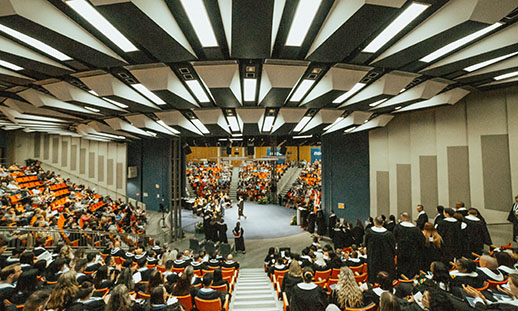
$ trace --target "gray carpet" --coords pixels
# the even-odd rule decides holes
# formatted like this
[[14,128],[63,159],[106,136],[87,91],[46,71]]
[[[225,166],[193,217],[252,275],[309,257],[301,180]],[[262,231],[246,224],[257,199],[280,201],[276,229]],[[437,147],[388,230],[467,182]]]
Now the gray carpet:
[[[257,239],[264,239],[284,237],[302,233],[303,231],[299,226],[290,226],[291,219],[296,214],[295,210],[272,204],[264,205],[258,204],[254,202],[245,202],[244,214],[248,219],[241,218],[241,225],[244,230],[244,236],[246,240]],[[191,233],[195,232],[194,227],[195,223],[203,221],[201,217],[197,217],[193,215],[192,211],[186,210],[182,210],[182,227],[184,231]],[[227,233],[228,238],[234,238],[231,231],[237,221],[237,208],[234,204],[234,207],[226,210],[224,218],[229,229]]]

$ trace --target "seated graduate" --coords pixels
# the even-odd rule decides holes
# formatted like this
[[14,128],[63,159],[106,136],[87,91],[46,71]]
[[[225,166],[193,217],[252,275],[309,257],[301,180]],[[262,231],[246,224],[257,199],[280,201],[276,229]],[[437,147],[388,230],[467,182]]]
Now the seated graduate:
[[154,288],[150,295],[149,304],[149,311],[183,311],[185,310],[176,297],[168,298],[167,292],[163,286],[159,286]]
[[195,254],[194,260],[190,263],[193,268],[193,270],[197,271],[206,270],[208,269],[208,265],[202,261],[202,257],[198,254],[196,256]]
[[484,284],[484,279],[477,272],[476,265],[473,261],[469,259],[461,258],[456,261],[455,264],[456,270],[450,272],[450,274],[453,278],[452,283],[452,287],[460,287],[463,285],[467,285],[471,286],[475,288],[481,288]]
[[313,270],[309,267],[305,267],[303,270],[303,283],[300,283],[293,287],[289,304],[290,308],[290,311],[320,311],[325,309],[328,305],[328,301],[326,291],[322,287],[318,286],[312,282],[314,274]]
[[330,298],[330,303],[334,304],[338,306],[343,310],[346,308],[358,308],[364,306],[363,299],[362,291],[358,285],[354,277],[352,270],[347,267],[342,267],[340,273],[338,277],[338,282],[333,290],[332,290]]
[[298,261],[296,260],[292,260],[290,264],[288,272],[285,274],[281,285],[281,291],[286,293],[286,294],[288,301],[290,300],[293,287],[298,284],[302,282],[303,282],[302,275],[302,270]]
[[484,255],[480,257],[479,266],[476,271],[479,273],[480,277],[486,281],[492,281],[499,282],[504,280],[504,276],[498,269],[498,264],[497,259],[492,257],[488,255]]
[[38,271],[34,269],[22,272],[19,277],[16,283],[17,283],[15,288],[11,296],[5,298],[12,304],[17,305],[23,305],[26,300],[31,294],[39,289],[39,282],[37,276]]
[[224,258],[220,255],[219,250],[215,250],[213,254],[211,255],[209,260],[208,260],[207,264],[209,267],[216,268],[221,267],[221,263],[223,259]]
[[452,279],[449,273],[448,267],[443,263],[439,261],[434,261],[430,266],[430,274],[423,275],[422,277],[418,279],[418,282],[421,283],[417,288],[419,291],[423,292],[427,289],[432,287],[436,287],[449,292],[451,288]]
[[386,271],[382,271],[377,274],[376,280],[377,278],[377,283],[380,287],[373,288],[369,287],[366,291],[363,292],[363,300],[366,305],[372,303],[376,303],[376,305],[379,305],[380,297],[384,292],[388,292],[395,295],[399,298],[404,298],[409,294],[406,288],[403,288],[399,285],[395,287],[394,286],[393,280],[389,274]]
[[313,263],[313,270],[316,271],[325,271],[329,269],[327,263],[324,258],[324,254],[320,251],[318,251],[314,253],[315,255],[315,260]]
[[180,269],[181,268],[185,268],[190,265],[190,260],[185,260],[184,258],[184,254],[180,253],[179,252],[176,259],[174,262],[174,268]]
[[221,267],[224,268],[232,268],[239,269],[239,264],[238,262],[233,260],[233,256],[234,255],[230,254],[227,256],[227,260],[221,263]]
[[312,264],[312,259],[310,255],[310,249],[307,247],[302,250],[302,253],[299,259],[300,259],[301,263],[300,263],[302,268],[306,267],[307,266],[311,266]]
[[497,260],[498,264],[498,270],[504,274],[506,276],[510,275],[508,274],[518,273],[518,269],[515,268],[515,265],[516,261],[506,252],[495,252],[494,256]]
[[328,269],[340,269],[344,264],[339,256],[333,250],[329,250],[331,251],[326,252],[329,259],[328,262]]
[[80,286],[77,292],[76,297],[77,300],[70,305],[67,309],[67,311],[105,311],[105,304],[104,300],[100,297],[93,297],[94,292],[95,288],[92,283],[86,281]]
[[229,283],[227,280],[223,279],[222,272],[221,268],[219,268],[213,271],[213,286],[217,286],[226,285],[227,287],[227,292],[229,288]]
[[286,264],[285,266],[284,259],[280,257],[279,256],[276,260],[276,261],[275,265],[271,266],[268,270],[268,274],[269,276],[273,275],[275,271],[282,271],[287,269],[288,268]]
[[[107,289],[105,288],[111,289],[113,286],[114,274],[115,276],[114,272],[110,273],[108,272],[108,268],[106,265],[100,267],[95,274],[95,276],[93,282],[95,289]],[[78,283],[80,283],[78,279]]]
[[360,259],[358,252],[355,250],[354,250],[350,253],[345,253],[344,256],[344,260],[345,258],[344,264],[349,267],[358,267],[364,264],[364,259],[363,261],[361,257]]
[[198,288],[194,287],[192,283],[193,274],[189,273],[189,272],[192,268],[190,267],[186,269],[186,270],[180,277],[172,287],[171,291],[171,295],[176,296],[185,296],[190,294],[192,298],[195,294],[197,292]]
[[276,259],[278,256],[277,254],[276,256],[276,251],[274,247],[270,247],[268,253],[265,258],[264,260],[264,264],[265,264],[267,268],[275,264]]
[[484,294],[469,286],[465,286],[463,287],[466,293],[470,296],[474,298],[475,310],[518,310],[518,274],[511,274],[509,277],[508,288],[503,287],[499,286],[497,288],[499,292],[505,295],[503,298],[495,302],[491,302]]
[[76,278],[78,283],[81,284],[86,281],[92,282],[93,281],[90,275],[85,274],[84,272],[86,268],[87,264],[87,260],[85,259],[78,259],[75,264],[74,269],[76,272]]
[[218,291],[215,290],[209,287],[214,284],[213,283],[213,274],[211,273],[206,273],[203,277],[202,284],[202,288],[197,291],[194,296],[201,299],[208,300],[220,299],[222,307],[224,305],[226,300],[229,299],[228,292]]

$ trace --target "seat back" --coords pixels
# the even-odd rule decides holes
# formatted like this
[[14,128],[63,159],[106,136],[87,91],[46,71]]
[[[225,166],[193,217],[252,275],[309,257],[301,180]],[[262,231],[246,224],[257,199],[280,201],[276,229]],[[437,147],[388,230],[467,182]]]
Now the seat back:
[[356,276],[355,275],[355,279],[357,283],[358,284],[366,282],[367,278],[367,273],[363,273],[363,274]]
[[150,299],[150,295],[148,294],[143,293],[139,291],[137,293],[137,298],[139,299],[143,299],[147,300]]
[[213,273],[213,270],[207,270],[203,269],[202,272],[202,274],[203,276],[208,273]]
[[328,281],[327,286],[328,284],[328,287],[332,285],[337,284],[338,280],[339,279],[330,278]]
[[215,289],[213,290],[225,292],[228,291],[228,286],[225,284],[216,286],[213,285],[209,287],[213,289]]
[[190,294],[189,295],[181,296],[175,296],[185,309],[187,311],[191,311],[193,308],[192,302],[192,298]]
[[183,273],[185,268],[174,268],[173,266],[172,271],[173,272],[179,274],[179,273]]
[[345,308],[346,311],[363,311],[372,310],[376,310],[377,305],[374,303],[372,303],[367,306],[358,308]]
[[287,270],[275,270],[274,273],[275,278],[277,279],[281,276],[284,277],[284,275],[289,271]]
[[314,277],[314,279],[318,281],[318,280],[322,280],[327,281],[330,277],[331,273],[331,269],[327,269],[329,270],[321,271],[316,271]]
[[220,299],[208,300],[201,299],[197,297],[195,297],[195,304],[198,310],[201,311],[221,311],[222,308]]
[[202,277],[202,270],[200,269],[196,269],[198,270],[193,270],[194,275],[199,276],[197,277]]
[[363,272],[363,268],[364,264],[361,265],[356,267],[353,266],[349,267],[353,273],[354,274],[359,273],[357,274],[362,274]]
[[318,281],[314,281],[313,283],[320,287],[325,288],[326,282],[325,278],[324,280]]
[[340,269],[333,268],[331,274],[330,279],[338,279],[338,276],[340,272]]
[[234,276],[235,272],[235,270],[233,269],[222,269],[222,276],[223,278],[227,277],[231,277]]

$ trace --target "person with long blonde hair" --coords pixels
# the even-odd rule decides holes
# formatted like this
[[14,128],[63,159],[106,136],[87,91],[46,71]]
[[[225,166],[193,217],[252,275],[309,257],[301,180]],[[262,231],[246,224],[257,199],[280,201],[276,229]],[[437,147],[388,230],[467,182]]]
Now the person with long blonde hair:
[[424,251],[422,255],[422,265],[421,263],[422,268],[427,269],[433,261],[440,261],[442,258],[442,249],[443,241],[441,236],[437,231],[433,224],[429,222],[424,223],[424,228],[422,232],[425,238],[425,247]]
[[56,285],[53,290],[51,294],[47,303],[47,309],[66,309],[74,300],[76,296],[79,289],[79,285],[76,279],[76,271],[69,271],[62,274],[59,278]]
[[292,288],[299,283],[303,282],[302,275],[302,270],[297,260],[292,260],[291,264],[290,264],[288,272],[285,274],[281,285],[281,291],[286,293],[288,300],[289,298],[290,300]]
[[335,288],[331,294],[330,302],[335,304],[341,308],[341,309],[362,307],[364,304],[363,300],[362,291],[357,284],[353,273],[351,269],[347,267],[341,267],[339,275],[337,284]]
[[131,311],[133,303],[129,294],[128,288],[123,284],[119,284],[111,291],[106,307],[105,311]]

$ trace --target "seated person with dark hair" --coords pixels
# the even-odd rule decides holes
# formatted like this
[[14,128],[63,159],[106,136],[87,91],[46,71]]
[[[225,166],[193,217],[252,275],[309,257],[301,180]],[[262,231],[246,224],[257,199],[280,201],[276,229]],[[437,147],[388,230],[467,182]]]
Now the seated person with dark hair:
[[222,307],[224,306],[225,302],[229,297],[227,292],[219,291],[217,291],[209,287],[213,284],[213,274],[211,273],[206,273],[203,277],[202,284],[202,288],[198,290],[195,294],[195,297],[200,298],[198,299],[209,300],[220,299]]
[[476,270],[476,265],[473,261],[468,259],[463,258],[459,259],[455,262],[456,270],[450,272],[450,274],[453,278],[452,283],[452,287],[459,287],[459,288],[463,285],[467,285],[471,286],[475,288],[481,288],[484,284],[484,280]]
[[195,271],[207,270],[208,268],[207,264],[203,262],[202,261],[202,257],[198,254],[194,256],[194,261],[191,262],[191,265]]

